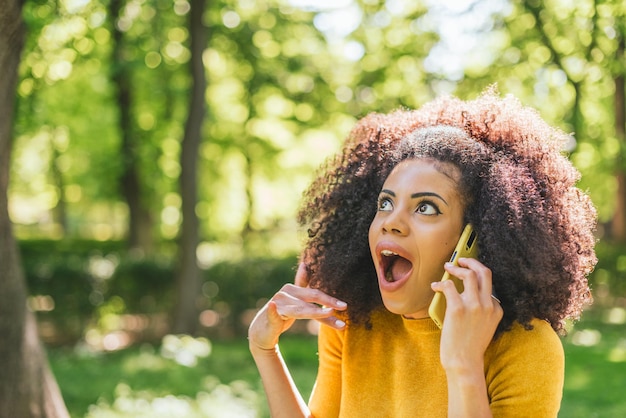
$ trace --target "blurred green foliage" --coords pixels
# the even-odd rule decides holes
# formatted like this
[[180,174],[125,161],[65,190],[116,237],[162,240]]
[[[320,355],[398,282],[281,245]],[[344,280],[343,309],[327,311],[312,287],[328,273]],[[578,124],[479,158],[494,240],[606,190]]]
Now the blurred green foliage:
[[[90,327],[103,328],[103,332],[113,331],[110,325],[102,323],[102,318],[109,314],[118,315],[133,314],[146,315],[168,313],[173,308],[174,294],[174,261],[165,257],[140,257],[126,250],[122,241],[20,241],[26,277],[30,295],[29,303],[32,309],[38,311],[40,320],[52,321],[56,330],[53,340],[60,342],[78,341]],[[280,258],[245,258],[238,261],[225,261],[218,263],[203,271],[202,280],[202,293],[198,295],[196,302],[202,309],[210,311],[215,317],[215,324],[221,336],[241,335],[246,331],[250,313],[285,283],[292,282],[295,274],[296,255]],[[211,334],[212,330],[204,328],[204,332]]]
[[[621,393],[626,381],[626,341],[624,332],[626,325],[626,308],[621,308],[597,306],[583,314],[582,320],[574,325],[566,337],[562,339],[565,350],[565,384],[560,417],[575,418],[599,417],[608,418],[623,416],[626,412],[626,401]],[[618,315],[611,314],[619,311]]]
[[601,302],[604,301],[604,305],[611,306],[615,305],[626,306],[626,245],[619,245],[600,241],[596,247],[598,258],[598,263],[592,277],[592,291]]
[[[203,56],[207,81],[207,116],[200,153],[198,214],[203,242],[247,246],[250,231],[267,231],[274,241],[263,250],[273,255],[293,252],[297,243],[291,232],[298,198],[317,166],[336,149],[357,118],[373,111],[390,111],[399,107],[418,107],[438,95],[452,93],[462,98],[473,98],[488,85],[498,83],[502,94],[513,94],[536,109],[550,122],[576,135],[571,151],[574,163],[583,172],[582,187],[589,190],[603,222],[609,222],[616,207],[615,171],[623,170],[619,158],[623,145],[615,130],[615,78],[625,70],[618,46],[625,35],[621,0],[568,2],[553,1],[488,2],[476,0],[454,7],[427,1],[403,2],[356,0],[324,9],[313,2],[219,0],[210,3],[203,18],[210,36]],[[61,2],[25,1],[24,16],[29,31],[20,71],[10,191],[11,213],[19,237],[123,239],[128,230],[128,210],[119,189],[122,169],[129,156],[122,153],[117,121],[121,112],[128,115],[141,186],[141,200],[149,210],[155,242],[176,238],[181,219],[178,185],[180,144],[186,112],[188,87],[189,34],[186,27],[187,1],[124,1],[120,17],[108,16],[107,2]],[[118,109],[111,74],[122,67],[130,74],[133,103],[129,109]],[[111,57],[113,27],[124,35],[121,62]]]

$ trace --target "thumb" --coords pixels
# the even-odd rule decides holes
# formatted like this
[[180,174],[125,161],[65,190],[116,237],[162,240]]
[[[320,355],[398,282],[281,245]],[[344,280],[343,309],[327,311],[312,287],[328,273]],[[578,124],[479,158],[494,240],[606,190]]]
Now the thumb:
[[279,314],[276,302],[272,301],[269,301],[267,306],[268,316],[270,320],[270,322],[279,321],[283,321],[283,317]]
[[294,283],[296,285],[300,287],[307,287],[309,283],[309,278],[307,268],[305,263],[304,262],[300,262],[295,276]]
[[278,310],[278,306],[275,301],[269,301],[267,306],[268,314],[268,320],[270,325],[280,329],[280,333],[284,332],[287,329],[295,322],[295,318],[292,318],[281,315]]
[[270,349],[276,345],[282,332],[292,324],[294,320],[285,321],[278,312],[276,303],[273,301],[269,301],[264,308],[259,311],[253,320],[249,328],[248,335],[249,341],[257,347],[267,350]]

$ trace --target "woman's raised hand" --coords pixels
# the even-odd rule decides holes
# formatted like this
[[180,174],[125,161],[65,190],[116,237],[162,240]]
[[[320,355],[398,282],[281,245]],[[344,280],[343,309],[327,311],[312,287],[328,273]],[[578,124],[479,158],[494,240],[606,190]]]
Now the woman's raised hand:
[[275,348],[281,334],[292,326],[296,319],[314,319],[333,328],[342,329],[346,324],[335,316],[335,311],[342,311],[347,308],[347,304],[316,289],[305,287],[308,283],[308,279],[305,266],[302,262],[298,268],[295,279],[295,284],[285,284],[266,304],[257,314],[250,325],[248,332],[249,341],[251,346],[262,349],[269,350]]
[[464,291],[459,295],[452,281],[436,282],[432,283],[433,290],[443,292],[446,297],[447,306],[440,347],[442,364],[446,370],[463,369],[467,367],[476,367],[482,372],[482,364],[485,351],[493,338],[497,327],[503,316],[503,311],[498,300],[492,296],[492,271],[474,258],[459,258],[457,267],[450,263],[446,263],[445,268],[449,273],[463,280]]

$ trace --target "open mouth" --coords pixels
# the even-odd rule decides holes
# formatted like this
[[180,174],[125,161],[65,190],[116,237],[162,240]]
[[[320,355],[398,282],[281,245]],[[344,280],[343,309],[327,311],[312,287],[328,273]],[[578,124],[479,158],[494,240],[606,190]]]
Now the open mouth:
[[384,277],[387,282],[396,282],[408,275],[412,268],[412,263],[407,259],[401,256],[395,252],[387,249],[381,251],[381,267],[384,274]]

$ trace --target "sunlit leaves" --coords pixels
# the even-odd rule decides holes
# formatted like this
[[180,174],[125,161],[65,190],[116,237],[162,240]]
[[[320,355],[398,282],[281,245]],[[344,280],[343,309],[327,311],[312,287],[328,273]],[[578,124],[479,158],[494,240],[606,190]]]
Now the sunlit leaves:
[[[335,150],[357,118],[371,111],[389,111],[402,106],[417,107],[443,92],[470,98],[495,81],[503,93],[512,93],[539,110],[547,120],[576,135],[577,146],[571,157],[584,173],[582,187],[589,188],[604,220],[612,212],[615,183],[612,179],[613,161],[618,154],[612,129],[612,76],[624,68],[614,60],[619,20],[624,13],[618,2],[566,1],[495,3],[472,2],[442,14],[437,2],[365,1],[335,2],[324,10],[320,2],[256,1],[213,1],[203,17],[210,37],[202,58],[209,84],[205,93],[208,109],[200,155],[200,199],[197,212],[201,218],[203,240],[238,241],[242,231],[269,231],[292,220],[299,196],[318,164]],[[38,213],[46,213],[59,197],[65,197],[72,213],[83,212],[71,221],[83,222],[94,202],[102,199],[116,208],[120,200],[116,180],[120,174],[119,135],[109,75],[115,68],[110,56],[111,30],[104,2],[69,0],[62,2],[28,2],[25,11],[31,35],[24,53],[14,163],[13,195],[26,195],[38,183],[55,192],[38,194],[50,197]],[[147,202],[151,205],[161,238],[175,238],[180,221],[179,207],[170,197],[178,194],[180,140],[187,110],[189,35],[185,26],[190,4],[185,0],[127,0],[115,24],[125,35],[124,63],[130,72],[135,103],[130,110]],[[39,181],[27,186],[23,173],[32,141],[40,137],[42,125],[51,133],[63,128],[69,145],[56,151],[50,140],[36,168]],[[443,30],[465,17],[467,29],[478,36],[457,35],[453,40],[461,52],[453,56],[442,55]],[[50,167],[57,167],[64,184],[54,184]]]
[[615,56],[617,21],[623,14],[618,1],[600,2],[589,0],[578,2],[553,0],[542,2],[527,1],[511,3],[513,7],[509,14],[504,14],[497,25],[499,31],[507,33],[503,43],[492,52],[497,59],[483,73],[470,69],[465,76],[473,76],[460,83],[458,92],[462,95],[476,90],[478,77],[487,83],[497,82],[502,92],[515,94],[525,103],[537,108],[546,120],[575,135],[577,145],[573,150],[572,160],[583,172],[581,187],[589,190],[603,220],[608,220],[612,214],[616,192],[616,185],[613,175],[615,156],[614,147],[610,145],[614,136],[613,98],[614,93],[613,78],[618,64]]

